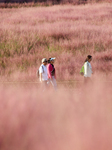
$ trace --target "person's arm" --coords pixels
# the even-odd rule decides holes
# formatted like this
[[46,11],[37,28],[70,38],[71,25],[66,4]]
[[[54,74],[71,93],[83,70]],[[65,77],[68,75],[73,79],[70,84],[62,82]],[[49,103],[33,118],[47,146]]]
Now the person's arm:
[[39,70],[40,80],[42,83],[42,76],[43,70],[42,65]]
[[55,70],[55,76],[54,74],[56,80],[56,68]]
[[52,79],[51,72],[52,69],[50,64],[49,66],[48,64],[47,68],[48,76],[51,80]]
[[88,66],[87,61],[84,65],[84,76],[87,77],[87,68]]
[[40,80],[42,83],[42,73],[40,73]]
[[93,74],[92,68],[90,63],[91,74],[92,73]]

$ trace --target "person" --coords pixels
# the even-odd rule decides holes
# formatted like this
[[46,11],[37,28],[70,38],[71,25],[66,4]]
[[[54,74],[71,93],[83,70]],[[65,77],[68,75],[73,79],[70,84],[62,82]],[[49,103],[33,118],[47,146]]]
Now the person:
[[39,68],[39,75],[40,81],[42,84],[42,85],[43,90],[44,92],[47,87],[48,76],[47,69],[47,60],[48,59],[44,58],[42,59],[42,63],[40,67]]
[[92,60],[92,56],[90,55],[88,55],[85,61],[84,66],[84,81],[86,82],[90,81],[91,74],[93,73],[92,70],[91,64],[90,63]]
[[56,70],[54,66],[55,58],[49,58],[47,68],[48,76],[49,84],[51,81],[51,83],[55,90],[57,89],[56,76]]

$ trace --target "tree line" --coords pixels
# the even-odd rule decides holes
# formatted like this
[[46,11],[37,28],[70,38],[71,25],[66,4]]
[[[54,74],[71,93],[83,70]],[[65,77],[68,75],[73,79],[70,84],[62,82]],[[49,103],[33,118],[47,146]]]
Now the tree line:
[[53,4],[57,4],[58,2],[58,4],[63,3],[72,3],[77,4],[86,3],[94,1],[99,2],[103,0],[0,0],[0,3],[29,3],[30,2],[39,3],[43,2],[44,3],[49,3],[49,2]]

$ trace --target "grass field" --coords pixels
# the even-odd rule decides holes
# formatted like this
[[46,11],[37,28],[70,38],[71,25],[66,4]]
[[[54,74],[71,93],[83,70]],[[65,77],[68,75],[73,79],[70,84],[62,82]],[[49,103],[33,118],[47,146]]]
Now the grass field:
[[94,72],[99,72],[105,74],[110,74],[112,67],[112,30],[111,32],[112,15],[111,8],[112,10],[112,5],[107,3],[103,4],[91,4],[78,6],[68,5],[62,5],[47,7],[38,7],[22,8],[14,9],[16,8],[8,9],[0,9],[0,71],[1,77],[4,77],[4,80],[9,80],[9,76],[11,81],[14,80],[35,81],[36,79],[35,73],[41,63],[41,59],[44,57],[48,58],[51,57],[57,57],[55,65],[57,72],[57,80],[78,80],[80,68],[81,68],[87,55],[90,54],[93,56],[93,60],[92,64]]
[[0,87],[0,111],[1,109],[0,118],[0,149],[3,150],[46,150],[46,149],[50,150],[54,149],[55,150],[90,150],[111,150],[112,146],[111,137],[112,139],[112,91],[111,84],[106,82],[102,83],[97,81],[87,86],[83,86],[71,90],[66,88],[61,89],[56,92],[50,91],[42,93],[42,91],[37,88],[30,85],[25,86],[19,85],[11,86],[11,85]]
[[[101,4],[90,4],[77,6],[71,5],[58,5],[47,7],[28,7],[0,9],[0,104],[0,150],[112,150],[112,119],[112,72],[112,3],[103,3]],[[56,57],[55,67],[57,76],[58,86],[59,87],[57,91],[47,90],[49,91],[43,93],[40,89],[38,84],[35,83],[39,80],[36,77],[36,70],[40,67],[42,57],[50,58],[48,57]],[[91,79],[91,83],[87,85],[83,84],[83,78],[79,73],[88,53],[93,56],[93,60],[91,63],[94,73]]]

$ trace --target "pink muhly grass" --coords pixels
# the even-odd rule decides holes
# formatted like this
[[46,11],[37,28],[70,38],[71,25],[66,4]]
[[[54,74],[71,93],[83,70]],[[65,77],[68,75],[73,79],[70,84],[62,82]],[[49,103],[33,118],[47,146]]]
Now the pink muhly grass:
[[1,123],[0,124],[0,146],[1,150],[16,150],[14,149],[21,150],[38,150],[50,149],[59,150],[68,150],[69,148],[72,150],[76,149],[85,150],[107,150],[105,149],[111,150],[112,145],[111,141],[112,131],[112,123],[111,119],[112,115],[111,110],[111,84],[106,82],[100,82],[98,75],[95,81],[91,84],[83,85],[79,88],[71,89],[63,88],[59,89],[56,93],[51,90],[43,93],[39,88],[32,85],[16,85],[10,86],[4,85],[0,90],[1,95],[0,100],[1,103],[0,108],[1,111],[0,116]]
[[[8,76],[19,71],[24,73],[26,77],[30,71],[32,75],[29,75],[30,80],[34,78],[35,72],[32,72],[32,68],[35,70],[40,66],[42,58],[56,57],[56,61],[57,79],[60,80],[71,80],[79,78],[79,72],[82,66],[87,55],[90,54],[93,56],[93,61],[92,65],[94,70],[105,72],[103,71],[109,72],[111,65],[111,59],[104,67],[105,62],[99,56],[100,54],[103,55],[107,52],[111,51],[112,47],[111,41],[112,37],[111,26],[111,5],[107,4],[97,4],[89,5],[82,6],[74,6],[70,5],[46,7],[36,7],[12,9],[1,9],[0,12],[1,13],[0,18],[2,20],[0,23],[0,54],[1,60],[0,64],[1,75]],[[100,60],[97,64],[97,57]],[[108,23],[108,28],[106,27]],[[62,58],[64,55],[64,59]]]

